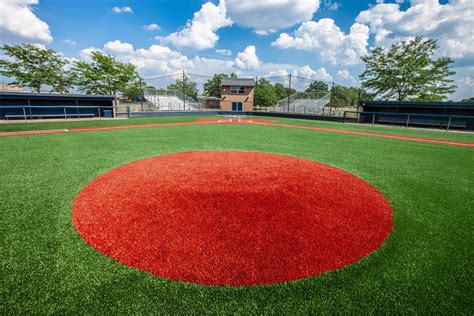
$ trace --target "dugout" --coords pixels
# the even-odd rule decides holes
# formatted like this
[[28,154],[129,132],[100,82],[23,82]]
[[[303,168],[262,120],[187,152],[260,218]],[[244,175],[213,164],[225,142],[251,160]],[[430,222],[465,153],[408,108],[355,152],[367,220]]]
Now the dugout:
[[402,102],[396,101],[359,101],[360,118],[359,123],[394,124],[415,126],[422,127],[456,128],[461,129],[474,130],[474,102],[416,102],[406,101]]
[[22,92],[0,92],[0,119],[21,119],[26,118],[30,119],[59,118],[113,117],[114,96],[110,95],[91,95],[69,94],[36,93]]

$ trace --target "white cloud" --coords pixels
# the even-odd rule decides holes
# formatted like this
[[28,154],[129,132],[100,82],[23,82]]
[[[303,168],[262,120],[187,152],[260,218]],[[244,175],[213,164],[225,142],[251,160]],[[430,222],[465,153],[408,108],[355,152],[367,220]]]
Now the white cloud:
[[114,7],[112,8],[112,12],[119,14],[126,13],[133,13],[132,9],[130,9],[132,8],[128,6],[124,6],[122,7]]
[[85,49],[84,49],[80,51],[80,57],[84,60],[89,61],[91,60],[91,56],[94,51],[100,52],[104,52],[102,50],[94,47],[90,47]]
[[161,29],[161,28],[158,24],[154,23],[150,23],[152,24],[145,25],[144,28],[149,31],[157,31]]
[[330,81],[333,79],[332,77],[327,71],[324,67],[322,67],[317,70],[313,70],[310,66],[306,65],[306,66],[301,67],[297,73],[297,75],[302,77],[307,78],[325,81]]
[[380,3],[359,14],[356,21],[370,26],[370,32],[375,35],[375,44],[378,46],[383,46],[387,47],[397,41],[410,39],[417,35],[437,39],[440,46],[440,53],[456,59],[465,58],[474,59],[474,32],[472,31],[474,27],[474,6],[472,0],[452,0],[445,4],[440,4],[438,0],[412,0],[410,6],[406,11],[402,11],[398,3]]
[[38,5],[39,1],[37,0],[0,0],[0,10],[1,14],[0,23],[0,42],[8,42],[12,43],[19,42],[31,42],[29,43],[39,42],[48,44],[53,41],[48,24],[41,20],[34,14],[32,5]]
[[68,44],[69,45],[76,45],[76,42],[75,41],[70,39],[66,39],[65,41],[64,39],[64,43]]
[[353,77],[351,76],[349,71],[345,69],[341,70],[340,69],[337,73],[337,77],[343,79],[353,79]]
[[170,43],[179,48],[189,48],[197,50],[200,50],[214,47],[219,38],[216,32],[220,28],[231,25],[232,21],[226,16],[226,8],[225,1],[221,0],[218,5],[214,5],[212,2],[208,2],[202,5],[200,11],[194,13],[193,19],[187,22],[186,26],[181,30],[164,37],[155,37],[163,43]]
[[232,55],[232,51],[227,49],[216,49],[215,51],[218,55],[225,56],[230,56]]
[[132,45],[129,43],[123,43],[118,40],[114,40],[116,41],[110,41],[105,44],[104,47],[106,51],[117,54],[124,54],[129,55],[134,53],[134,49]]
[[259,67],[261,63],[259,59],[256,54],[256,50],[255,46],[251,45],[252,46],[247,46],[244,50],[244,51],[238,53],[236,58],[235,61],[236,66],[241,69],[255,69]]
[[360,56],[367,54],[367,44],[369,36],[369,28],[363,24],[356,23],[351,26],[349,34],[344,34],[331,18],[325,18],[316,22],[312,21],[303,22],[297,30],[291,35],[282,32],[277,39],[272,45],[280,48],[287,49],[291,48],[316,52],[323,60],[328,61],[333,64],[341,63],[342,64],[355,64],[360,62]]
[[286,0],[227,0],[227,5],[229,16],[234,22],[240,25],[254,29],[258,35],[265,35],[290,26],[303,21],[311,20],[314,13],[319,9],[320,0],[306,0],[302,1]]

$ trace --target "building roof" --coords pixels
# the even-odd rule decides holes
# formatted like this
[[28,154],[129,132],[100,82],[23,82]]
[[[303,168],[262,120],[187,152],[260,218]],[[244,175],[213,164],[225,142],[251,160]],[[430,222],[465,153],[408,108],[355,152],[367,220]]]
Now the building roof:
[[252,78],[224,78],[226,79],[222,79],[221,86],[255,86],[255,80]]
[[434,108],[463,109],[474,109],[474,102],[431,102],[409,101],[366,101],[362,100],[358,102],[362,106],[372,107],[393,108]]
[[75,94],[66,94],[44,93],[38,93],[22,92],[10,91],[6,92],[1,90],[0,95],[0,99],[45,99],[68,100],[74,99],[85,100],[113,100],[115,96],[111,95],[97,95]]

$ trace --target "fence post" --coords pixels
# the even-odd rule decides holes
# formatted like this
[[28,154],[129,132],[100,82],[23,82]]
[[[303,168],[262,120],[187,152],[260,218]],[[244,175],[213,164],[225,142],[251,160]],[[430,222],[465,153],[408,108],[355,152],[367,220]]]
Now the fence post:
[[450,123],[451,125],[451,120],[452,116],[449,116],[447,127],[447,129],[445,130],[449,131]]
[[343,116],[343,123],[345,123],[346,117],[346,115],[347,111],[344,111]]
[[25,107],[22,107],[23,111],[23,115],[24,115],[25,122],[27,122],[27,118],[26,114]]
[[408,114],[407,118],[406,127],[407,129],[409,125],[409,123],[410,115]]
[[289,77],[289,81],[288,94],[288,98],[287,107],[288,105],[287,112],[291,111],[290,110],[290,103],[291,87],[291,83],[292,75],[290,72]]
[[372,124],[373,127],[375,120],[375,113],[373,113]]
[[131,116],[130,110],[130,106],[127,106],[127,110],[128,118],[132,117]]
[[66,121],[67,119],[66,106],[65,108],[65,105],[63,109],[64,110],[64,114]]
[[185,90],[186,92],[185,87],[185,73],[183,69],[183,109],[185,112],[186,106],[186,102],[185,95],[186,97]]

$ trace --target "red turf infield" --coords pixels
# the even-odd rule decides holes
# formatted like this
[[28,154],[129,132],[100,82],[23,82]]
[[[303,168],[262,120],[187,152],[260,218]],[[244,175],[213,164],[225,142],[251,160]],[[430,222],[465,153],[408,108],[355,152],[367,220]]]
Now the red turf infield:
[[193,122],[171,123],[162,123],[138,125],[118,126],[96,127],[88,128],[66,129],[35,131],[13,132],[6,132],[0,133],[0,137],[25,136],[74,132],[98,131],[107,130],[114,130],[138,128],[143,128],[167,126],[175,126],[201,124],[208,124],[212,123],[223,124],[259,124],[277,126],[282,127],[303,129],[329,132],[364,136],[368,136],[402,140],[436,144],[466,147],[470,147],[474,148],[474,142],[464,142],[448,141],[425,138],[420,138],[400,136],[376,133],[351,131],[349,130],[340,130],[336,129],[284,124],[275,123],[271,121],[267,120],[241,119],[199,119]]
[[343,267],[360,259],[379,247],[390,233],[392,226],[392,211],[385,197],[376,189],[364,181],[342,170],[309,160],[266,153],[227,151],[208,151],[179,153],[154,157],[130,163],[109,171],[91,182],[82,190],[74,202],[72,217],[75,228],[92,247],[122,263],[168,279],[211,285],[246,285],[269,284],[300,279]]

